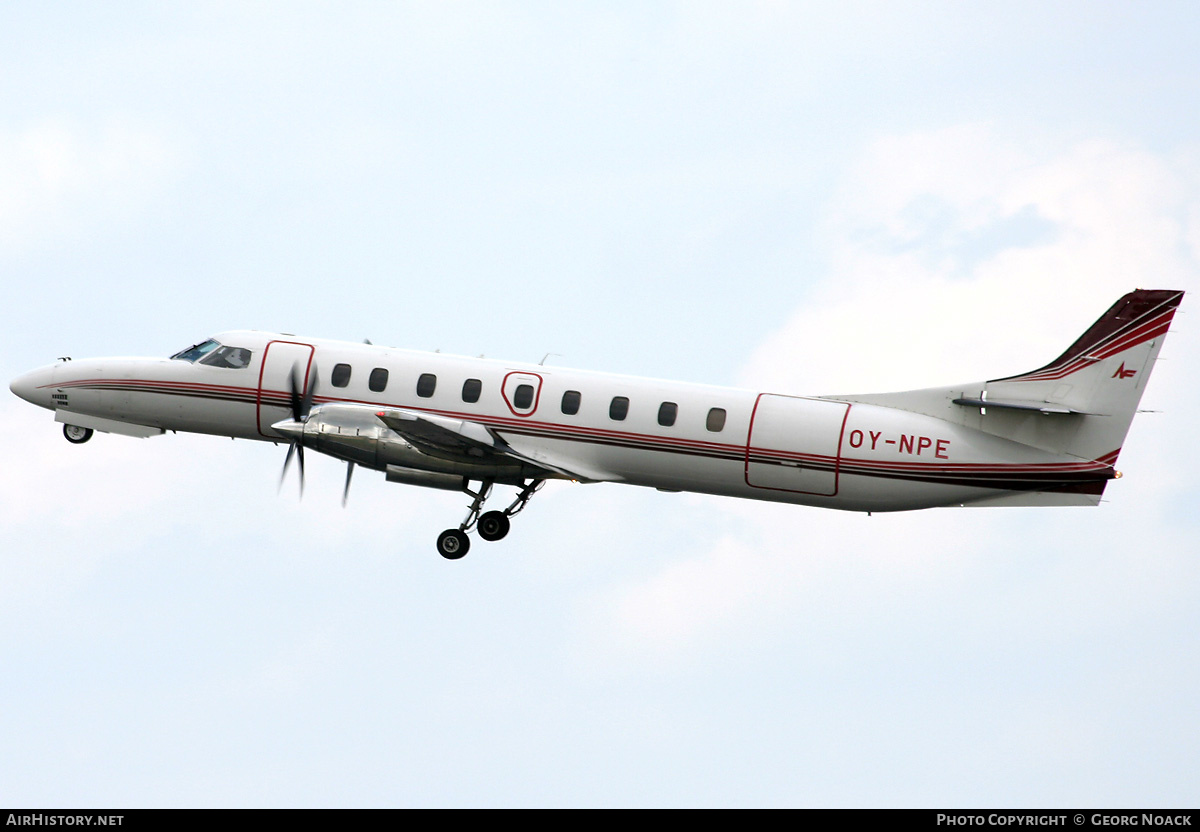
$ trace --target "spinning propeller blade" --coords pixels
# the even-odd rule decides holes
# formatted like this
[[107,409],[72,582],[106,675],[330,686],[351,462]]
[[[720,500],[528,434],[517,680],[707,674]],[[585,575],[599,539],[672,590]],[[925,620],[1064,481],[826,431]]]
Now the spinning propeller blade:
[[[289,377],[290,383],[289,395],[293,422],[302,425],[307,419],[312,407],[316,386],[317,373],[315,363],[312,368],[312,381],[302,391],[297,368],[294,364]],[[303,496],[305,477],[303,434],[302,430],[290,441],[288,451],[281,474],[280,483],[281,488],[293,456],[297,456],[298,464],[300,495]]]
[[353,472],[355,466],[353,462],[347,462],[347,471],[342,500],[343,509],[346,506]]
[[292,441],[289,445],[288,450],[282,470],[277,491],[281,491],[284,482],[286,478],[286,474],[289,467],[297,445]]

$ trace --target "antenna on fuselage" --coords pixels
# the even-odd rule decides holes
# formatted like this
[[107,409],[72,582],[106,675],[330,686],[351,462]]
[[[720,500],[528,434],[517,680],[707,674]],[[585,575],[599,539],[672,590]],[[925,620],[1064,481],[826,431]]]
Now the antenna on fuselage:
[[562,354],[555,353],[551,352],[548,352],[544,355],[542,360],[538,362],[539,366],[544,366],[547,359],[551,356],[562,357]]

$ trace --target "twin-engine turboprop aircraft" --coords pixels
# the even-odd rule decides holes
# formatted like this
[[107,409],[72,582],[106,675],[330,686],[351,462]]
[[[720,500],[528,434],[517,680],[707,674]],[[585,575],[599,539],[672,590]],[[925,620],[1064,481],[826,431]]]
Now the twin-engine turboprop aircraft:
[[[1183,291],[1139,290],[1125,295],[1060,356],[1039,370],[999,379],[902,393],[811,397],[697,385],[251,331],[225,332],[167,358],[64,359],[16,378],[9,386],[18,396],[55,412],[69,442],[85,442],[97,431],[145,437],[177,430],[290,444],[283,472],[295,455],[303,488],[303,456],[306,448],[347,461],[346,492],[356,465],[384,472],[388,481],[465,492],[473,498],[465,521],[439,536],[438,551],[451,560],[466,554],[472,529],[485,541],[504,538],[515,515],[547,479],[622,483],[858,511],[896,511],[955,505],[1057,506],[1098,504],[1115,463]],[[496,484],[519,489],[508,508],[482,512]]]

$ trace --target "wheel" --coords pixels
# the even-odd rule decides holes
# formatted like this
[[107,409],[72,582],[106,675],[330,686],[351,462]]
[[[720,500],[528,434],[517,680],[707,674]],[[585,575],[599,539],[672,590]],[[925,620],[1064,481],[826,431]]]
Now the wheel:
[[469,539],[465,533],[458,529],[448,529],[439,536],[437,543],[438,551],[444,558],[454,560],[461,558],[468,552],[470,545]]
[[497,541],[505,537],[510,529],[510,519],[501,511],[490,511],[485,513],[479,518],[477,527],[480,538],[486,541]]
[[93,436],[93,430],[89,428],[85,428],[68,424],[64,424],[63,431],[65,438],[70,442],[74,444],[81,444],[86,442]]

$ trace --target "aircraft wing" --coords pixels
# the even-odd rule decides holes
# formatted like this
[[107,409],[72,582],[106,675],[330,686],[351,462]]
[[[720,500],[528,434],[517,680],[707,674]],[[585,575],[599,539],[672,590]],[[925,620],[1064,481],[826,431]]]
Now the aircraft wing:
[[610,481],[619,479],[606,472],[591,469],[575,460],[558,460],[540,453],[537,459],[514,450],[492,429],[480,423],[403,409],[394,408],[377,412],[376,416],[385,425],[423,453],[446,460],[479,463],[519,463],[541,471],[545,477],[570,479],[582,482]]

